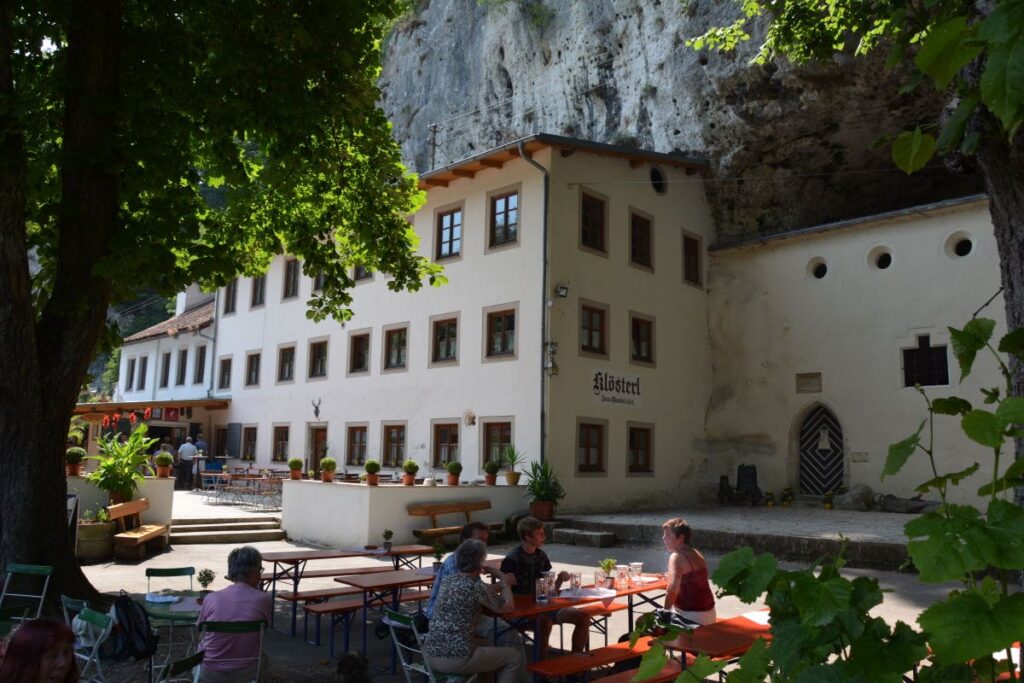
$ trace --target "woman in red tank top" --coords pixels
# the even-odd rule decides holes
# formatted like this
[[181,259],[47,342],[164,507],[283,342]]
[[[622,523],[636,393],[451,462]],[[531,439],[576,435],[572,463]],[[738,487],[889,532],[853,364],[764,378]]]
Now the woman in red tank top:
[[706,561],[702,554],[690,546],[691,529],[683,518],[672,518],[663,524],[663,542],[671,554],[668,564],[668,585],[665,598],[665,607],[678,613],[686,619],[702,625],[714,623],[716,619],[714,598],[710,585]]

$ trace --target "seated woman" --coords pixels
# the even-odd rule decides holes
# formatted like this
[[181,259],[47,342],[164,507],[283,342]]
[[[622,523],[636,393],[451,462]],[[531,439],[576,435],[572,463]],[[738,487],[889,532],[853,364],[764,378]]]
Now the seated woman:
[[[482,564],[486,558],[486,546],[480,540],[470,539],[463,542],[455,552],[456,573],[443,579],[433,610],[429,631],[424,642],[423,651],[430,668],[442,673],[461,674],[496,672],[496,683],[514,683],[525,678],[525,660],[521,650],[516,648],[487,646],[477,642],[474,633],[484,607],[494,613],[508,613],[514,609],[514,601],[506,575],[483,568]],[[495,580],[492,585],[485,584],[480,577],[484,570]]]
[[78,667],[74,653],[74,635],[70,628],[61,622],[45,619],[26,621],[12,633],[0,647],[0,681],[14,681],[28,683],[76,683],[80,680]]
[[679,615],[686,621],[701,625],[710,624],[716,622],[716,615],[714,597],[710,586],[706,561],[702,554],[690,546],[691,529],[683,518],[672,518],[663,524],[663,541],[666,548],[671,553],[668,564],[668,584],[665,597],[665,608]]

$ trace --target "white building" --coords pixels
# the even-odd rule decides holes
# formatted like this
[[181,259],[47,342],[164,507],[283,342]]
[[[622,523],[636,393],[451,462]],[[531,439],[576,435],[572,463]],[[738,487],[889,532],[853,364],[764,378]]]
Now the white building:
[[[193,421],[204,426],[216,456],[253,458],[258,467],[298,455],[312,468],[326,452],[353,471],[373,457],[392,469],[408,457],[435,467],[457,457],[464,465],[463,480],[481,476],[483,461],[511,442],[529,458],[550,460],[569,494],[563,505],[576,510],[683,502],[714,495],[720,474],[735,477],[736,464],[755,463],[765,489],[856,483],[907,496],[923,478],[923,467],[878,486],[886,445],[912,432],[922,416],[914,391],[903,386],[904,353],[927,334],[932,363],[952,363],[944,326],[961,324],[999,287],[995,248],[983,199],[955,202],[713,250],[710,265],[705,256],[714,234],[696,162],[688,159],[538,134],[422,176],[428,202],[413,218],[422,254],[443,264],[450,284],[413,293],[390,293],[381,274],[370,274],[355,285],[352,321],[313,323],[304,314],[315,283],[290,256],[277,257],[262,278],[241,278],[205,303],[193,292],[179,300],[180,316],[127,340],[122,355],[120,399],[136,406],[191,401]],[[828,423],[825,461],[826,478],[807,479],[809,458],[822,456],[798,438],[810,414]],[[216,306],[213,324],[168,336],[189,314]],[[949,429],[947,462],[973,448]],[[992,384],[993,371],[980,367],[973,382]],[[1002,323],[1002,300],[995,300],[989,312]],[[964,238],[973,245],[966,258],[955,255]],[[956,383],[955,368],[949,366],[943,392]]]

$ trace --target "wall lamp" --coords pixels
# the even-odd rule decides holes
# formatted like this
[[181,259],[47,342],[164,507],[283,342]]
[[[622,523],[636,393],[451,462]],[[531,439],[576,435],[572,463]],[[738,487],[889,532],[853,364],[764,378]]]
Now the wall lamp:
[[569,286],[565,284],[558,284],[555,288],[555,295],[559,298],[566,298],[569,293]]

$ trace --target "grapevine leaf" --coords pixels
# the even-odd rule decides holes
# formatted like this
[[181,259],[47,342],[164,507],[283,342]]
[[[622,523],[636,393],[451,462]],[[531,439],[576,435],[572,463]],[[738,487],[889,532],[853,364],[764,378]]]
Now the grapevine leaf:
[[989,48],[985,67],[980,84],[982,100],[988,108],[1001,122],[1006,129],[1011,128],[1020,115],[1020,111],[1024,105],[1024,37],[1018,37],[1015,41],[994,45]]
[[889,446],[887,458],[880,478],[884,480],[886,476],[897,474],[903,467],[909,458],[914,452],[918,446],[922,430],[927,423],[925,419],[920,425],[915,433],[903,440]]
[[1002,420],[1009,424],[1024,424],[1024,398],[1014,397],[1009,397],[1002,402],[996,411],[996,415]]
[[[675,680],[688,683],[701,683],[723,669],[728,665],[728,661],[724,660],[718,661],[713,661],[706,655],[702,653],[697,658],[692,664],[688,665],[686,669],[681,676]],[[636,679],[641,680],[639,672]]]
[[955,149],[961,143],[968,123],[981,99],[976,95],[972,95],[961,100],[941,131],[937,143],[940,153],[948,153]]
[[976,318],[968,322],[961,331],[954,328],[949,328],[953,350],[961,369],[961,382],[969,375],[977,352],[983,349],[991,338],[995,325],[994,319]]
[[932,135],[923,133],[919,126],[913,131],[905,131],[896,137],[892,146],[892,157],[897,167],[909,175],[924,167],[933,156],[936,149],[936,140]]
[[971,466],[958,472],[941,475],[929,480],[918,486],[915,490],[920,493],[925,493],[931,489],[940,489],[948,484],[956,485],[962,480],[974,474],[980,467],[978,463],[975,463]]
[[996,499],[989,503],[985,524],[981,530],[989,536],[991,543],[986,545],[985,560],[993,566],[1006,569],[1018,569],[1024,566],[1024,509],[1006,500]]
[[716,584],[723,587],[726,591],[739,597],[742,602],[749,603],[758,599],[768,587],[777,572],[777,560],[770,554],[763,554],[755,557],[751,547],[744,547],[723,557],[713,575],[713,579]]
[[952,593],[946,600],[932,605],[919,616],[918,622],[929,635],[929,643],[939,664],[951,664],[979,658],[1005,648],[1013,643],[1024,631],[1024,593],[1018,593],[1002,599],[994,605],[990,605],[980,590],[976,588]]
[[727,683],[762,683],[767,678],[771,664],[770,656],[766,640],[759,638],[739,660],[737,669],[729,673]]
[[996,448],[1002,446],[1005,440],[1004,433],[1008,426],[1006,422],[992,412],[976,409],[964,416],[961,423],[962,429],[969,438],[981,445]]
[[1002,338],[998,346],[998,350],[1003,353],[1008,353],[1015,356],[1020,359],[1024,360],[1024,326],[1009,333]]
[[907,523],[904,530],[909,539],[908,552],[920,574],[921,582],[936,583],[960,579],[968,572],[982,569],[986,566],[982,556],[987,552],[979,546],[979,537],[976,531],[982,524],[979,511],[969,506],[950,506],[945,507],[949,516],[936,512],[927,513]]
[[657,675],[667,663],[667,659],[664,645],[658,640],[653,641],[649,650],[642,655],[641,663],[634,680],[642,681],[653,677]]
[[972,407],[971,403],[964,399],[957,397],[949,397],[947,398],[939,398],[932,401],[932,412],[944,415],[963,415],[971,411]]
[[979,45],[970,43],[970,33],[965,16],[959,16],[933,28],[925,38],[914,60],[919,69],[934,80],[939,89],[944,89],[962,68],[979,54],[983,48]]

